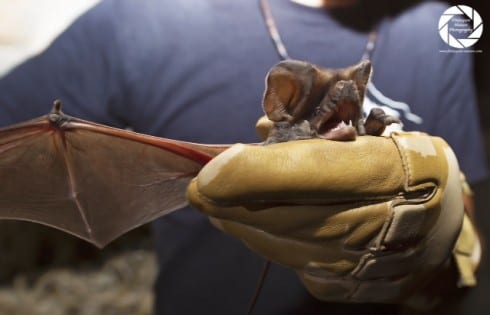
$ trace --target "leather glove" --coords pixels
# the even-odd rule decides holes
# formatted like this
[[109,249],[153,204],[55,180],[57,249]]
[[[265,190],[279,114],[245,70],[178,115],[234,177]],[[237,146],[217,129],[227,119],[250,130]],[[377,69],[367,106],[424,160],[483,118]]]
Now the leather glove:
[[[188,198],[191,204],[210,217],[213,224],[225,232],[240,239],[254,251],[272,261],[295,270],[306,287],[314,296],[324,301],[400,303],[405,301],[431,280],[438,269],[452,259],[452,253],[461,230],[464,215],[459,168],[453,152],[442,139],[419,133],[394,133],[389,137],[362,136],[351,142],[341,142],[317,139],[279,143],[266,146],[236,144],[206,165],[188,187]],[[475,237],[463,242],[470,253],[476,248]],[[467,279],[472,277],[475,265],[466,263]]]

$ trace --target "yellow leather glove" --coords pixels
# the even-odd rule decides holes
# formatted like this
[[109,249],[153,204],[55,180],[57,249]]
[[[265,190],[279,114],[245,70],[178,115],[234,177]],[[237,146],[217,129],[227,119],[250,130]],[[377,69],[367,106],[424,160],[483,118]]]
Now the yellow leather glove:
[[[461,230],[464,215],[459,168],[453,152],[442,139],[419,133],[395,133],[388,137],[361,136],[354,141],[344,142],[316,139],[279,143],[266,146],[236,144],[206,165],[188,187],[188,198],[191,204],[210,217],[213,224],[227,233],[240,239],[254,251],[272,261],[295,270],[306,287],[315,297],[327,301],[400,303],[412,296],[432,278],[438,269],[452,259],[452,253]],[[474,239],[464,242],[470,252],[477,246]],[[472,277],[474,268],[467,264],[467,279]]]

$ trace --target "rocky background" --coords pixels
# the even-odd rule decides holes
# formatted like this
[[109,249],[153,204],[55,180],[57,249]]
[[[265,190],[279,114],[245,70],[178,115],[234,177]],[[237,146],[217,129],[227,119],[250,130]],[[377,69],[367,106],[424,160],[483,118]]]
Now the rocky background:
[[50,228],[26,222],[0,221],[0,315],[152,315],[153,300],[152,287],[157,271],[155,255],[152,250],[151,237],[148,226],[144,226],[130,232],[101,251],[92,245],[69,235]]

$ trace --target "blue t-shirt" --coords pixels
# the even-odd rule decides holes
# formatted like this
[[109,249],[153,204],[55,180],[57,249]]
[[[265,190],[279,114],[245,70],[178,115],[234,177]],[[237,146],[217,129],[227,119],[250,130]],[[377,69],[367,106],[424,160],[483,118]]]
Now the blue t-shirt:
[[[0,80],[0,126],[40,116],[48,112],[54,99],[61,98],[66,114],[118,127],[130,127],[139,132],[165,137],[203,143],[257,142],[254,124],[263,113],[260,107],[266,73],[279,59],[268,33],[257,0],[159,1],[105,0],[81,16],[43,52],[21,64]],[[372,15],[372,10],[330,11],[308,8],[285,0],[270,0],[271,10],[282,38],[292,58],[306,60],[323,67],[338,68],[356,64],[365,50],[369,32],[374,24],[378,25],[377,42],[372,57],[374,71],[367,95],[367,106],[377,105],[400,117],[406,130],[418,130],[442,137],[452,146],[470,182],[478,181],[486,176],[472,74],[472,55],[441,53],[445,46],[437,31],[438,19],[447,6],[441,3],[425,2],[398,12],[388,12],[381,18]],[[160,270],[156,286],[158,314],[231,314],[244,312],[255,287],[262,260],[250,252],[239,242],[212,228],[204,216],[187,208],[153,223]],[[347,307],[317,302],[310,297],[292,272],[274,265],[255,314],[306,314],[324,306],[330,313],[340,307],[345,311],[370,313],[364,306],[352,305]],[[389,307],[380,305],[372,314],[378,314]]]

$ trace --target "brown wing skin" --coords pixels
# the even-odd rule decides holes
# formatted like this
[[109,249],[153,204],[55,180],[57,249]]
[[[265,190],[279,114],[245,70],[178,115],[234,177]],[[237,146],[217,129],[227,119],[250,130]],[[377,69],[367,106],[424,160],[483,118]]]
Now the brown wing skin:
[[36,119],[1,129],[0,136],[0,218],[33,221],[63,230],[102,247],[129,230],[186,205],[185,191],[188,183],[208,161],[228,147],[224,145],[204,145],[154,137],[92,123],[64,115],[57,104],[50,114]]

